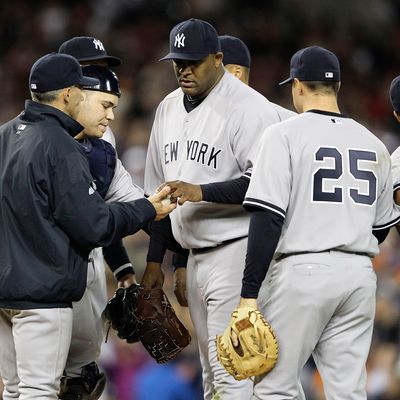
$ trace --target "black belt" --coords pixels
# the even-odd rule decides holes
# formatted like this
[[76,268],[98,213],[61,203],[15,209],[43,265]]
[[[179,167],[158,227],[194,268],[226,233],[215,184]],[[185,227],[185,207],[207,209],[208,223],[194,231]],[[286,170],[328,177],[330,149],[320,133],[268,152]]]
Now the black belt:
[[212,246],[200,248],[193,248],[189,250],[193,253],[191,254],[200,254],[208,252],[214,250],[231,243],[235,242],[244,238],[248,236],[242,236],[244,237],[235,238],[224,241],[220,243],[215,246]]
[[371,257],[366,253],[358,252],[354,252],[345,250],[337,249],[330,249],[326,250],[313,252],[306,252],[308,251],[301,252],[297,252],[285,254],[283,254],[276,259],[277,262],[282,260],[288,257],[293,256],[309,254],[317,254],[324,253],[332,251],[340,252],[351,255],[357,255]]

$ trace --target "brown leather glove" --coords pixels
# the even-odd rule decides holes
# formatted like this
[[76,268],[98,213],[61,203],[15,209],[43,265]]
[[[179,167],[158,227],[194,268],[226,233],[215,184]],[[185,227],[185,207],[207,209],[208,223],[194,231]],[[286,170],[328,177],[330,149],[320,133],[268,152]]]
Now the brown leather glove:
[[[109,302],[105,311],[105,317],[109,320],[112,327],[117,330],[119,337],[128,341],[126,342],[134,342],[137,337],[149,353],[158,363],[164,363],[172,359],[190,343],[191,337],[188,331],[176,315],[175,312],[163,290],[159,288],[151,289],[145,289],[138,285],[132,285],[129,289],[121,288],[117,289],[116,294]],[[114,315],[119,319],[115,320]],[[122,325],[119,321],[123,321]]]

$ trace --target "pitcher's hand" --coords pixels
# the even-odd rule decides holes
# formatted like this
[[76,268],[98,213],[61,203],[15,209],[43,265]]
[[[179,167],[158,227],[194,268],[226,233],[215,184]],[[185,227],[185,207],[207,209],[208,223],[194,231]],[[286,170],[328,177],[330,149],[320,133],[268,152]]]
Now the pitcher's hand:
[[179,304],[184,307],[188,307],[188,304],[186,294],[186,268],[182,267],[180,267],[175,270],[174,275],[174,293],[176,297]]
[[164,278],[164,273],[162,270],[160,263],[152,262],[148,262],[144,273],[141,282],[141,286],[146,289],[159,288],[163,288]]
[[152,204],[155,209],[157,214],[154,220],[158,221],[164,218],[171,212],[175,209],[177,205],[175,201],[171,198],[169,196],[171,192],[171,188],[169,186],[165,186],[159,191],[158,191],[148,198],[148,199]]
[[171,201],[178,201],[178,205],[183,205],[187,201],[193,202],[197,202],[202,201],[203,197],[201,186],[181,181],[171,181],[165,183],[158,188],[158,190],[163,190],[166,186],[170,187],[171,191]]

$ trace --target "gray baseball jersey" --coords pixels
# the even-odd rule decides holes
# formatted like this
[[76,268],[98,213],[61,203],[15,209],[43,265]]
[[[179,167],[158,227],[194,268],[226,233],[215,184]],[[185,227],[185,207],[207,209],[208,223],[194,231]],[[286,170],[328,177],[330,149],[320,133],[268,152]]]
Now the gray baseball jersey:
[[383,229],[394,225],[400,218],[399,208],[393,203],[390,156],[384,144],[367,129],[352,119],[321,112],[306,112],[267,129],[261,141],[260,148],[244,204],[253,205],[270,210],[285,217],[281,238],[276,251],[277,259],[280,255],[302,252],[318,252],[330,249],[335,249],[373,256],[379,252],[377,240],[372,233],[372,229]]
[[[106,195],[104,199],[108,202],[119,201],[123,201],[125,202],[135,200],[144,197],[144,192],[142,188],[133,182],[132,178],[128,171],[125,169],[117,155],[115,170],[114,175]],[[108,127],[102,138],[111,144],[116,149],[116,142],[115,137],[111,129]]]
[[[169,94],[160,104],[156,113],[148,149],[145,172],[145,193],[152,194],[162,182],[173,180],[181,180],[196,184],[200,184],[230,180],[244,175],[250,177],[252,164],[260,136],[267,126],[279,122],[284,118],[283,111],[290,111],[276,107],[260,94],[240,81],[230,74],[225,72],[222,78],[201,104],[188,114],[184,108],[183,93],[180,88]],[[209,247],[230,239],[247,236],[249,216],[241,205],[232,205],[203,202],[195,203],[188,202],[179,207],[170,215],[174,237],[185,248]]]
[[392,173],[393,187],[394,191],[398,190],[400,187],[400,147],[399,147],[392,153],[391,157],[392,165]]

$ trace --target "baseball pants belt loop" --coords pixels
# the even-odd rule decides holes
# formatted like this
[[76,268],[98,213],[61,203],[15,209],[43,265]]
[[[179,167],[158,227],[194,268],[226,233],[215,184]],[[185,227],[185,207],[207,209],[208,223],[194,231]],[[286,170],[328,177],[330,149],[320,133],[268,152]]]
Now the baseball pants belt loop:
[[316,252],[306,252],[308,251],[302,252],[297,252],[285,254],[283,254],[276,259],[277,263],[278,262],[288,257],[293,256],[308,254],[313,254],[328,253],[332,252],[333,254],[334,252],[347,254],[352,255],[358,255],[363,256],[370,257],[367,253],[361,252],[354,252],[345,250],[337,249],[327,249],[329,250],[325,250]]
[[224,241],[220,243],[215,246],[212,246],[200,248],[194,248],[190,249],[193,255],[206,253],[207,252],[217,249],[221,247],[232,243],[240,240],[247,237],[248,236],[244,236],[236,238],[235,238]]

